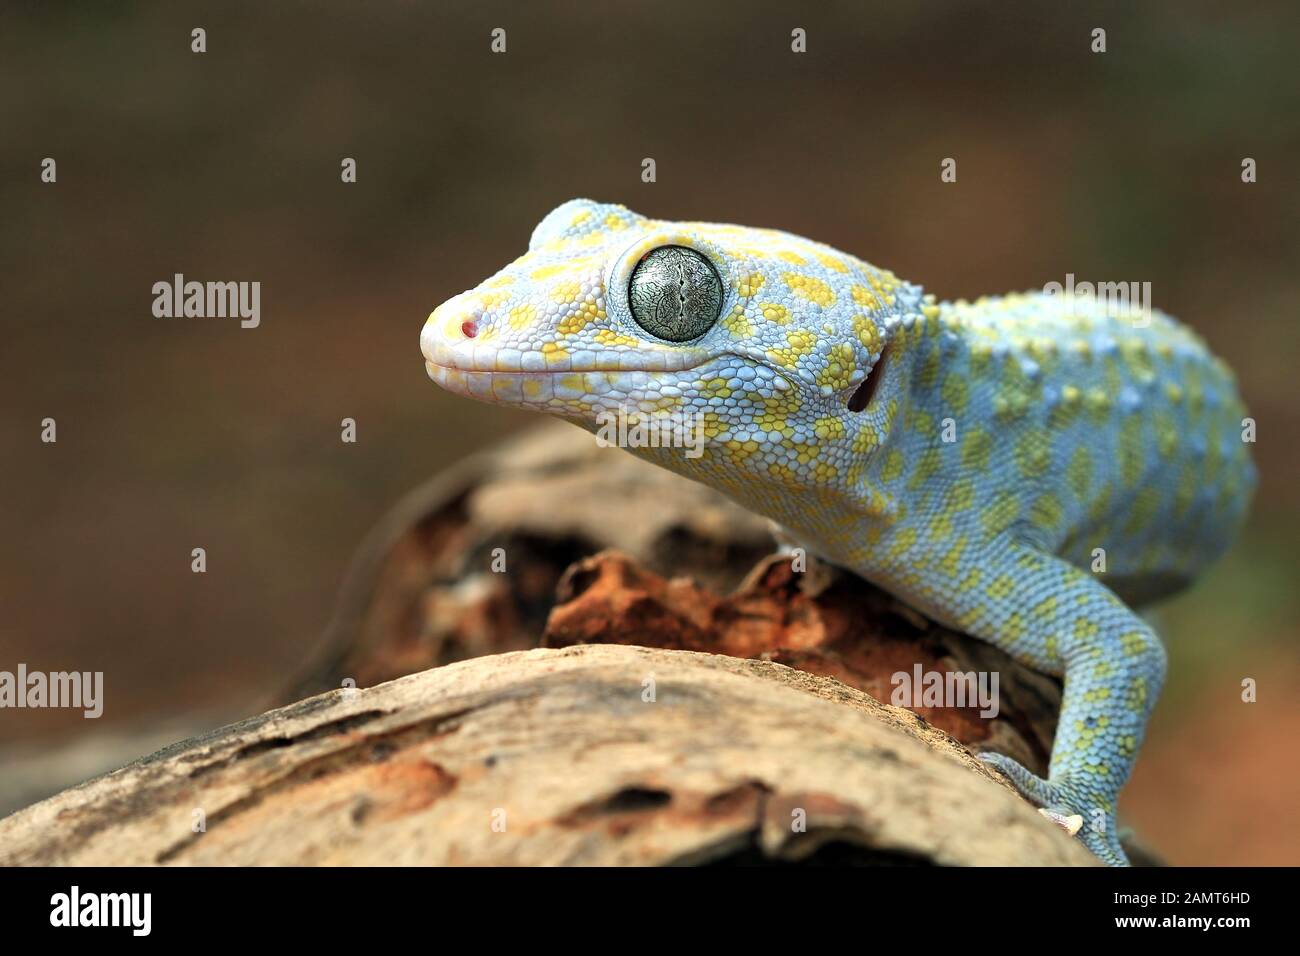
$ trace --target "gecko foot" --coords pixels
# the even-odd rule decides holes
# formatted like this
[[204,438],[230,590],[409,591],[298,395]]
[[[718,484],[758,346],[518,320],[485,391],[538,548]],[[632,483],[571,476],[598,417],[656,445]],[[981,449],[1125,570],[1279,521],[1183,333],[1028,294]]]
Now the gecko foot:
[[1047,817],[1080,840],[1089,851],[1108,866],[1128,866],[1129,862],[1118,838],[1118,830],[1114,813],[1105,809],[1106,798],[1093,786],[1079,786],[1076,779],[1066,775],[1054,780],[1044,780],[1013,759],[997,753],[983,753],[978,757],[1004,774],[1024,797],[1039,806]]

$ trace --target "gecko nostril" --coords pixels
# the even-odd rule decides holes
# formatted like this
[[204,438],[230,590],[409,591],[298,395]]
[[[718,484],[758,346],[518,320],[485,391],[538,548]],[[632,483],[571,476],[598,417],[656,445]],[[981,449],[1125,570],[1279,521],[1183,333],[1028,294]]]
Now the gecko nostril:
[[467,338],[472,338],[476,337],[478,330],[477,324],[472,320],[467,320],[461,323],[461,333]]

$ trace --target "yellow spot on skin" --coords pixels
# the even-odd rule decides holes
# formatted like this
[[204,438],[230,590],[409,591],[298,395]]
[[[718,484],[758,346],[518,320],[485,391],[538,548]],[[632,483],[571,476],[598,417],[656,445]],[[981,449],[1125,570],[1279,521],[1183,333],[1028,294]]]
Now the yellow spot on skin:
[[836,297],[828,284],[822,280],[797,273],[787,272],[782,277],[788,287],[797,296],[825,308],[835,304]]
[[1093,468],[1092,456],[1086,446],[1080,445],[1075,450],[1066,471],[1066,477],[1071,489],[1077,498],[1081,500],[1085,499],[1090,485]]
[[974,502],[975,496],[974,482],[968,478],[957,480],[948,493],[947,502],[949,510],[954,513],[960,512],[970,508]]
[[761,409],[755,413],[754,424],[766,431],[776,431],[788,439],[795,433],[788,420],[789,416],[798,411],[800,406],[799,399],[792,393],[783,393],[777,395],[764,397],[761,401]]
[[838,470],[835,465],[827,461],[821,460],[814,461],[812,472],[814,481],[818,483],[829,483],[835,480],[838,476]]
[[716,377],[699,384],[699,389],[704,396],[711,398],[725,399],[730,397],[732,393],[731,389],[727,387],[727,380],[720,377]]
[[889,550],[890,555],[895,558],[901,557],[915,545],[917,538],[916,528],[909,528],[900,529],[894,539]]
[[428,322],[434,322],[436,318],[442,320],[444,337],[454,340],[459,338],[462,334],[462,328],[464,320],[463,313],[449,313],[439,317],[439,309],[429,316]]
[[1001,575],[990,583],[985,593],[991,598],[995,600],[1002,600],[1008,597],[1015,590],[1015,579],[1009,575]]
[[992,438],[984,431],[977,428],[969,430],[962,444],[961,456],[963,468],[982,471],[986,469],[988,465],[993,446]]
[[865,315],[856,315],[852,321],[853,331],[860,344],[873,356],[879,355],[883,345],[883,338],[876,324]]
[[1055,496],[1048,494],[1043,494],[1036,499],[1029,510],[1029,518],[1035,526],[1048,531],[1054,530],[1060,525],[1063,515],[1063,511],[1059,501]]
[[1179,442],[1179,432],[1172,416],[1166,412],[1160,412],[1154,418],[1155,423],[1157,450],[1161,458],[1170,458],[1176,450]]
[[860,455],[879,446],[880,438],[874,427],[868,423],[864,423],[857,434],[851,447],[855,454]]
[[956,540],[939,563],[940,570],[950,578],[954,578],[959,573],[967,544],[967,536],[962,536]]
[[1112,404],[1112,400],[1105,392],[1098,389],[1090,389],[1084,397],[1085,407],[1093,423],[1101,424],[1107,421]]
[[744,298],[748,298],[757,294],[764,286],[766,280],[764,275],[759,272],[753,272],[741,279],[738,288],[739,295]]
[[1119,344],[1120,353],[1131,375],[1139,382],[1151,380],[1154,376],[1154,367],[1151,356],[1144,341],[1137,338],[1123,339]]
[[550,293],[551,301],[558,304],[568,304],[579,300],[582,295],[581,286],[578,282],[571,280],[566,280],[553,287]]
[[884,461],[880,472],[882,480],[888,482],[892,481],[898,478],[902,473],[904,465],[904,459],[902,454],[899,450],[895,449],[889,452]]
[[613,346],[618,345],[639,347],[642,343],[636,339],[625,335],[620,334],[609,328],[601,328],[596,331],[595,336],[596,343],[603,346]]
[[575,310],[562,318],[556,325],[556,333],[562,336],[575,334],[594,322],[605,318],[605,313],[596,306],[594,302],[581,302]]
[[851,377],[856,367],[853,350],[849,344],[841,342],[832,345],[828,352],[828,365],[820,371],[816,377],[817,384],[835,391],[845,388],[850,384]]
[[814,423],[814,433],[819,439],[828,440],[842,438],[847,433],[843,422],[839,417],[828,417],[817,418]]
[[859,284],[855,284],[851,286],[850,293],[855,303],[871,311],[877,311],[882,308],[881,304],[873,292],[868,289],[864,286]]
[[791,315],[788,309],[784,305],[769,302],[761,304],[759,308],[763,316],[768,321],[780,325],[786,324],[791,320]]
[[1161,492],[1153,488],[1143,488],[1134,496],[1130,511],[1129,517],[1124,526],[1125,534],[1134,535],[1146,528],[1154,518],[1159,509],[1163,496]]
[[1026,414],[1030,408],[1039,406],[1041,397],[1041,387],[1027,376],[1014,356],[1009,355],[1004,361],[998,394],[994,398],[994,411],[998,418],[1004,421],[1016,420]]
[[1020,473],[1027,478],[1037,478],[1045,473],[1050,463],[1050,451],[1047,440],[1039,433],[1027,432],[1016,445],[1015,456]]
[[1071,385],[1064,385],[1061,390],[1059,405],[1053,408],[1049,418],[1049,426],[1056,429],[1064,428],[1075,420],[1082,408],[1083,394],[1078,387]]
[[1136,485],[1142,476],[1145,463],[1145,457],[1142,439],[1142,419],[1135,417],[1126,418],[1121,427],[1119,445],[1119,459],[1121,475],[1124,484],[1130,487]]
[[850,270],[842,261],[835,257],[819,251],[814,253],[816,259],[825,267],[835,272],[846,273]]
[[909,411],[907,418],[907,427],[914,433],[923,437],[935,437],[936,433],[935,420],[930,414],[918,408],[912,407]]
[[780,462],[773,462],[768,464],[767,469],[770,474],[784,484],[795,486],[799,485],[798,476],[790,466]]
[[951,371],[944,379],[941,389],[941,397],[951,411],[959,414],[965,411],[968,399],[968,386],[965,376]]
[[999,534],[1016,521],[1020,512],[1020,507],[1016,496],[1010,492],[1004,491],[999,493],[989,505],[985,507],[981,516],[981,522],[987,534],[992,535]]
[[924,450],[917,460],[908,486],[910,490],[916,490],[937,473],[941,465],[943,452],[937,447],[932,446]]
[[789,369],[795,369],[803,357],[812,353],[816,345],[816,340],[812,333],[803,330],[791,331],[787,336],[788,348],[768,350],[767,356],[775,363]]
[[752,325],[745,316],[744,307],[738,304],[729,315],[722,320],[722,327],[736,339],[747,339],[753,336],[754,330]]
[[[964,630],[971,631],[978,627],[980,622],[987,614],[987,610],[983,605],[975,604],[959,616],[957,622],[959,627]],[[963,585],[963,590],[970,590]],[[972,576],[968,574],[968,579]]]
[[736,439],[729,439],[723,444],[728,454],[733,460],[745,461],[761,449],[759,443],[751,439],[740,441]]
[[802,265],[806,264],[806,260],[796,253],[790,250],[783,250],[778,253],[779,258],[791,264],[798,265]]

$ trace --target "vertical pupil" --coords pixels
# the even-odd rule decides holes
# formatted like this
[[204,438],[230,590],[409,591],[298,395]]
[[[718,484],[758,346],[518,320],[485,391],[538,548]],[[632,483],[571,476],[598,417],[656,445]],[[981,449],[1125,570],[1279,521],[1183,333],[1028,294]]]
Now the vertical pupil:
[[636,322],[653,336],[675,342],[682,342],[702,335],[716,322],[720,313],[723,289],[717,272],[708,259],[692,249],[680,246],[662,246],[648,252],[639,260],[629,280],[628,305]]

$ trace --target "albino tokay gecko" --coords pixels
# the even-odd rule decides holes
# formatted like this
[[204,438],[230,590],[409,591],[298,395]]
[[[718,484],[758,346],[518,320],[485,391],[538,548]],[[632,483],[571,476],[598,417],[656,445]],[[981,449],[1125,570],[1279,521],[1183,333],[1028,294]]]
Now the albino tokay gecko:
[[1152,629],[1128,607],[1169,593],[1186,583],[1223,551],[1244,519],[1256,477],[1242,437],[1244,411],[1228,368],[1189,330],[1160,313],[1117,316],[1098,299],[1032,294],[940,303],[913,284],[825,245],[770,229],[647,219],[621,206],[576,199],[553,210],[534,230],[527,253],[478,286],[443,303],[429,316],[420,338],[428,374],[442,387],[477,399],[551,413],[592,430],[610,414],[675,415],[701,424],[704,452],[690,457],[674,447],[636,447],[636,454],[715,488],[780,525],[811,552],[878,584],[935,620],[989,642],[1036,670],[1064,677],[1064,699],[1046,780],[1005,756],[984,754],[1024,794],[1108,864],[1127,863],[1116,832],[1115,809],[1163,682],[1166,654]]

